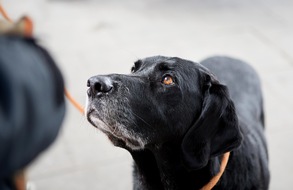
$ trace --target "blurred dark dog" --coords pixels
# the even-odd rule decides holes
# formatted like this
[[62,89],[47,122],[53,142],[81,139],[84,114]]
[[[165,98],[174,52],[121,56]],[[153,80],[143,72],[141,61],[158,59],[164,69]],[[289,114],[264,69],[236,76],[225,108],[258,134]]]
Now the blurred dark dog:
[[174,189],[189,190],[200,189],[212,179],[219,171],[222,155],[230,151],[231,155],[224,173],[217,184],[213,189],[241,189],[245,190],[252,189],[263,190],[268,189],[269,183],[268,156],[265,138],[263,133],[264,129],[264,119],[262,95],[259,78],[253,69],[243,61],[225,57],[214,57],[204,60],[200,64],[174,57],[156,56],[138,60],[135,64],[130,75],[100,75],[92,77],[88,80],[88,90],[87,117],[89,122],[107,135],[114,145],[127,149],[131,154],[134,160],[134,189]]
[[65,113],[64,90],[64,83],[62,75],[55,62],[46,49],[42,47],[32,38],[18,36],[13,33],[8,35],[0,35],[0,132],[0,190],[8,190],[25,189],[26,183],[22,169],[27,167],[30,163],[54,141],[60,129]]

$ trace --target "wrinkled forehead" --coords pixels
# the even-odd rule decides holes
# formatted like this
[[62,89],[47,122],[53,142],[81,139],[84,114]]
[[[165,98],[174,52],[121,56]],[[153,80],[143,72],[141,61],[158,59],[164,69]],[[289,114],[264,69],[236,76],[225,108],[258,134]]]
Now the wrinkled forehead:
[[136,63],[139,68],[139,70],[144,72],[145,73],[149,73],[160,67],[173,68],[178,64],[175,63],[177,63],[176,59],[171,57],[158,56],[154,56],[152,57],[148,57],[137,61]]
[[159,56],[154,56],[152,57],[148,57],[140,60],[145,64],[158,64],[164,62],[172,64],[173,62],[173,65],[176,61],[175,58],[171,57]]
[[149,57],[136,61],[134,66],[132,70],[132,75],[141,76],[155,77],[159,77],[165,74],[170,74],[175,77],[177,82],[182,88],[185,87],[190,88],[195,85],[199,86],[198,82],[200,82],[202,78],[201,76],[205,73],[210,73],[207,69],[198,63],[183,59],[176,57],[155,56]]

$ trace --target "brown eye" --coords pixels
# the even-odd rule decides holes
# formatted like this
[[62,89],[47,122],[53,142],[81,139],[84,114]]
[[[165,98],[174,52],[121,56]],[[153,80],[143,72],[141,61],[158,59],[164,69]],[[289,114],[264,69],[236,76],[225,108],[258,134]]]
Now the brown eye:
[[166,76],[162,78],[164,79],[162,80],[163,84],[167,85],[171,85],[174,84],[173,78],[169,75]]

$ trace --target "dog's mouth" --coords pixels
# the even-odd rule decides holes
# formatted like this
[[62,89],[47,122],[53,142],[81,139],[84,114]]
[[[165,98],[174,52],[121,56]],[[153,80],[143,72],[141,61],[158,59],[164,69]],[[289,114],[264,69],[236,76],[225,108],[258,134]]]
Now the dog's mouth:
[[110,125],[106,123],[109,123],[104,121],[104,120],[95,109],[91,108],[87,111],[86,116],[88,121],[96,128],[102,131],[103,132],[108,134],[109,133],[115,136],[119,136],[121,135],[117,134],[117,127],[113,127]]
[[98,111],[96,109],[89,107],[86,112],[86,116],[88,121],[96,128],[106,134],[108,137],[113,143],[115,145],[120,146],[113,142],[113,138],[123,142],[126,146],[134,150],[136,150],[144,148],[145,144],[137,135],[132,132],[128,131],[126,126],[113,119],[109,120],[105,118],[104,114],[102,110]]

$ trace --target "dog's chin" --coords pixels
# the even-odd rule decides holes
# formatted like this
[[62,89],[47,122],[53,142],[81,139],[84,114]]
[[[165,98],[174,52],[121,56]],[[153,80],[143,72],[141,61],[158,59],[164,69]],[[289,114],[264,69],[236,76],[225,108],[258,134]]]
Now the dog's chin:
[[137,141],[131,139],[125,138],[122,137],[118,138],[112,134],[108,134],[106,133],[109,139],[112,143],[115,146],[123,148],[129,150],[140,150],[144,149],[145,145],[140,143]]
[[113,126],[104,121],[98,116],[94,110],[95,109],[88,109],[86,113],[87,119],[92,125],[107,135],[111,142],[116,146],[128,149],[135,150],[139,150],[144,149],[145,145],[144,141],[137,137],[135,137],[136,135],[135,134],[128,131],[125,126],[116,122],[115,126]]

